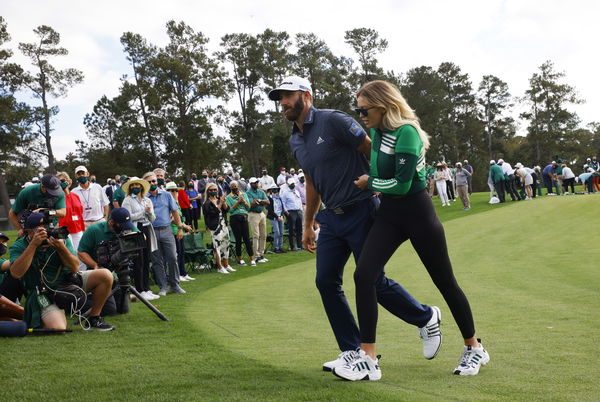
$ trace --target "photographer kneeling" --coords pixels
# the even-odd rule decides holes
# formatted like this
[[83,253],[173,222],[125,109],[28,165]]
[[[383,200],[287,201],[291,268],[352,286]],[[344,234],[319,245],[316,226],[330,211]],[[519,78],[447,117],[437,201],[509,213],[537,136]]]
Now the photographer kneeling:
[[[107,268],[116,272],[123,272],[119,266],[121,257],[127,259],[127,254],[122,255],[110,247],[106,250],[106,243],[117,239],[119,235],[128,232],[140,232],[133,224],[131,220],[129,211],[125,208],[120,207],[112,210],[108,221],[101,222],[94,224],[85,230],[78,247],[78,257],[92,272],[99,271],[103,271],[108,273],[113,278],[112,273]],[[122,305],[117,302],[117,311],[121,313]],[[107,252],[99,253],[100,248],[105,249]],[[101,268],[100,260],[102,261],[103,268]],[[107,296],[110,292],[110,288]]]
[[58,329],[67,329],[66,313],[55,304],[57,295],[75,297],[69,293],[59,290],[62,286],[72,284],[81,278],[83,284],[74,287],[84,291],[79,294],[91,291],[93,296],[93,304],[89,319],[90,329],[102,331],[109,331],[115,328],[105,323],[99,315],[103,305],[109,295],[112,284],[112,276],[109,270],[87,271],[77,275],[79,262],[75,254],[70,239],[60,239],[53,236],[62,237],[61,233],[53,229],[49,236],[48,226],[44,226],[45,217],[43,213],[33,212],[27,219],[24,226],[25,236],[19,239],[10,247],[11,275],[22,281],[25,288],[28,293],[25,305],[25,320],[29,326],[35,328],[40,327]]

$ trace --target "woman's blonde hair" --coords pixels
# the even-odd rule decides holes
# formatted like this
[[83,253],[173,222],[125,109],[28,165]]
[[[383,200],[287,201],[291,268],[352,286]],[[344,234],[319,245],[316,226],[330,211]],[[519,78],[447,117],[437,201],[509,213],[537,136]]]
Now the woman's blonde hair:
[[408,124],[412,125],[418,132],[423,144],[423,150],[426,151],[430,145],[428,134],[421,128],[419,120],[414,110],[410,107],[398,88],[394,85],[388,82],[380,80],[365,83],[358,91],[356,95],[364,97],[371,106],[383,108],[386,111],[383,116],[382,121],[383,128],[393,130],[403,125]]
[[67,172],[57,172],[56,177],[60,179],[63,178],[64,178],[70,188],[71,184],[72,186],[72,180]]
[[204,193],[204,200],[208,200],[208,190],[212,188],[214,188],[217,190],[218,190],[218,186],[214,183],[213,184],[212,182],[207,184]]

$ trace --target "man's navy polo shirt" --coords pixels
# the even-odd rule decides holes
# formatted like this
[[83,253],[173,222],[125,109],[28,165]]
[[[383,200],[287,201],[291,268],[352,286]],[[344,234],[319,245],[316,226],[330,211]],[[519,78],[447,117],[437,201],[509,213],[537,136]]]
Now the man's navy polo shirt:
[[336,110],[318,109],[311,107],[303,125],[303,134],[295,124],[289,142],[293,155],[301,167],[309,176],[316,190],[327,208],[336,208],[354,203],[369,198],[373,193],[369,190],[361,190],[353,183],[359,176],[369,173],[369,164],[365,155],[356,149],[364,142],[366,134],[362,127],[353,119],[345,113]]

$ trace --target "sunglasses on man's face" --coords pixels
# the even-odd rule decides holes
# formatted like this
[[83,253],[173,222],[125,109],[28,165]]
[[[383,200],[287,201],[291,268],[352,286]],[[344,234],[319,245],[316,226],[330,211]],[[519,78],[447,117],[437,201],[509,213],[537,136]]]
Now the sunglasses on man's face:
[[362,108],[355,108],[354,111],[358,116],[365,115],[363,116],[368,116],[368,111],[373,108],[375,107],[373,106],[374,107]]
[[167,191],[171,192],[178,192],[178,190],[176,189],[171,189]]
[[157,180],[146,180],[150,183],[157,183]]

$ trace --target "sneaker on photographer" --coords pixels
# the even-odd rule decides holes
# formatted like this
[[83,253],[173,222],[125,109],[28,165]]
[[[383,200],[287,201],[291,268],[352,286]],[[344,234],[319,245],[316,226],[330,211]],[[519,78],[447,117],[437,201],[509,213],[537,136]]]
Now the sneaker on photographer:
[[90,317],[88,318],[89,326],[88,330],[104,331],[102,332],[110,331],[115,329],[115,327],[106,323],[102,318],[101,316],[93,316],[95,317]]

